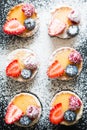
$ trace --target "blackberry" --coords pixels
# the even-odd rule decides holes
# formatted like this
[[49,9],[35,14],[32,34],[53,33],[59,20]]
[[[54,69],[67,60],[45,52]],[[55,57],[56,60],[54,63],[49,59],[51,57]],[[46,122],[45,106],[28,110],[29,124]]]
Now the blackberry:
[[74,122],[76,119],[76,113],[70,110],[66,110],[68,111],[65,111],[64,116],[65,121],[70,122]]
[[68,65],[65,70],[65,72],[68,76],[73,77],[77,75],[78,74],[78,70],[77,66],[72,65]]
[[34,19],[30,18],[29,18],[25,20],[24,23],[25,28],[29,30],[30,31],[34,29],[36,25],[36,23]]
[[28,116],[25,115],[21,117],[19,121],[20,124],[25,126],[29,125],[32,121],[31,120]]
[[22,78],[27,79],[29,79],[32,75],[32,74],[31,70],[23,69],[21,72],[21,74]]
[[67,31],[67,34],[72,37],[76,36],[79,32],[79,27],[75,25],[72,25],[72,27],[71,25]]

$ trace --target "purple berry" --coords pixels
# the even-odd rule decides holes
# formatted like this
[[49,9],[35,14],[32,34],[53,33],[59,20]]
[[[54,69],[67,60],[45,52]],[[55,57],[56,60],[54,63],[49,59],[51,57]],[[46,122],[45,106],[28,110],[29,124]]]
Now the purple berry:
[[22,8],[23,13],[24,11],[25,16],[27,16],[29,18],[32,16],[35,11],[35,8],[33,4],[25,4]]
[[39,113],[39,108],[35,106],[29,106],[27,109],[27,115],[28,115],[30,119],[36,119],[38,117]]
[[70,110],[74,110],[74,111],[78,109],[80,109],[81,105],[81,101],[75,96],[71,96],[69,100],[69,108]]
[[29,57],[27,57],[24,62],[25,67],[28,69],[34,70],[37,69],[37,65],[38,65],[36,58],[33,56]]
[[75,51],[72,51],[69,56],[68,59],[69,57],[69,61],[76,64],[81,62],[82,58],[79,52]]

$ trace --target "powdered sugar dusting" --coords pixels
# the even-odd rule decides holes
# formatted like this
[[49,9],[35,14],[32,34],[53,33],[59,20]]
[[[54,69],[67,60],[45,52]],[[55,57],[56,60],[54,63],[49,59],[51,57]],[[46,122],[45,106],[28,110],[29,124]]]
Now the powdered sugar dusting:
[[[58,91],[65,90],[71,90],[77,93],[83,100],[84,106],[84,110],[83,117],[80,122],[75,125],[75,126],[69,128],[71,129],[74,127],[77,129],[81,128],[81,130],[86,130],[87,128],[87,80],[86,82],[87,74],[87,68],[86,70],[87,62],[87,48],[86,50],[87,42],[87,2],[84,0],[78,1],[80,0],[42,0],[44,1],[38,0],[25,0],[25,3],[29,1],[30,3],[30,1],[34,4],[37,9],[39,16],[40,20],[40,24],[38,32],[32,37],[30,38],[21,38],[13,36],[9,36],[5,35],[1,30],[0,47],[0,98],[0,125],[1,123],[0,128],[4,130],[9,130],[13,129],[17,130],[21,130],[22,129],[13,125],[11,126],[6,125],[4,121],[4,116],[7,105],[11,98],[15,95],[21,92],[28,92],[30,91],[36,94],[39,98],[42,103],[43,109],[42,115],[40,120],[37,125],[30,129],[33,130],[55,130],[65,128],[64,126],[54,126],[49,122],[48,118],[51,100],[56,92]],[[82,72],[78,78],[70,81],[49,80],[46,73],[48,64],[48,60],[53,51],[64,46],[73,47],[79,51],[84,59],[84,63]],[[6,77],[5,75],[6,57],[8,53],[19,48],[23,48],[32,49],[38,56],[38,58],[40,65],[38,72],[38,73],[35,78],[35,79],[28,83],[20,83]],[[62,4],[71,6],[78,10],[81,14],[81,18],[80,29],[79,35],[73,38],[64,40],[63,39],[53,38],[50,37],[47,32],[48,30],[48,25],[50,17],[50,11],[56,6],[62,5]],[[14,1],[10,0],[6,1],[7,0],[3,0],[2,2],[1,0],[1,20],[1,26],[3,25],[7,13],[10,8],[15,5],[24,1],[22,0]]]

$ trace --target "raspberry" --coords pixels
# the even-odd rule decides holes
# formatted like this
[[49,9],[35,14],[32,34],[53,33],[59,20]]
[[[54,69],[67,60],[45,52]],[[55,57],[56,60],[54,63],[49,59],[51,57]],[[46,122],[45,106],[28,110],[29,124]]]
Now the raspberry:
[[35,106],[29,106],[27,109],[27,116],[31,119],[36,119],[38,117],[39,113],[39,108]]
[[26,16],[30,18],[33,14],[35,12],[35,8],[33,4],[25,4],[22,8],[23,13],[24,11],[25,16]]
[[74,110],[74,111],[78,109],[80,109],[81,105],[81,101],[75,96],[71,96],[69,100],[69,108],[70,110]]
[[72,51],[68,58],[69,58],[69,61],[76,64],[81,62],[82,58],[79,52],[75,51]]
[[24,60],[24,64],[27,69],[31,69],[32,70],[37,69],[37,65],[38,65],[36,58],[33,56],[29,57],[28,57]]

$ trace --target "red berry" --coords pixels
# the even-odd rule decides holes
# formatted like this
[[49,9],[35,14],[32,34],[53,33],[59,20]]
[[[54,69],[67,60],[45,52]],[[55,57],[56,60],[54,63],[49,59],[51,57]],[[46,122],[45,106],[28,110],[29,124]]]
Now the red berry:
[[25,16],[30,17],[32,16],[35,11],[35,8],[33,4],[25,4],[22,8],[23,13],[24,11]]
[[47,74],[49,78],[57,78],[63,75],[64,74],[64,70],[62,66],[60,65],[59,61],[55,60],[57,61],[53,61],[55,62],[51,64],[53,65],[50,65],[47,71]]
[[19,21],[15,19],[12,19],[8,21],[4,24],[3,29],[4,33],[11,35],[18,35],[22,34],[25,30],[25,28]]
[[74,10],[73,10],[69,13],[68,17],[71,21],[78,24],[80,21],[80,15],[78,11]]
[[50,112],[49,119],[51,123],[56,124],[58,124],[63,121],[63,118],[64,114],[62,110],[62,104],[60,103],[56,105],[50,110]]
[[21,72],[20,67],[18,61],[19,60],[13,60],[6,68],[6,75],[12,77],[16,77],[20,76]]
[[8,106],[7,111],[5,117],[5,122],[8,124],[12,124],[20,119],[20,118],[23,114],[23,112],[16,106],[12,104]]
[[70,110],[74,110],[74,111],[78,109],[80,109],[82,103],[81,102],[76,96],[71,96],[69,100],[69,108]]
[[28,115],[30,119],[36,119],[38,117],[39,113],[39,108],[35,106],[29,106],[27,109],[27,115]]
[[48,30],[48,34],[51,36],[57,36],[63,32],[66,26],[66,25],[57,19],[53,19],[55,20],[52,20],[49,26]]
[[72,51],[69,56],[68,59],[69,57],[69,61],[76,64],[81,62],[82,58],[79,52],[75,51]]

